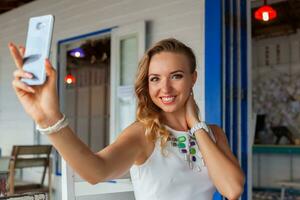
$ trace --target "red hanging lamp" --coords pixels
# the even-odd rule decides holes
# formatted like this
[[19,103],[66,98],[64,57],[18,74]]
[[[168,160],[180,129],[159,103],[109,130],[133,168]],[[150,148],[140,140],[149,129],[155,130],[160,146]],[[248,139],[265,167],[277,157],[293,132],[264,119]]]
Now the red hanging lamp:
[[72,84],[76,82],[76,78],[71,74],[67,74],[64,79],[65,83],[70,84]]
[[277,11],[273,8],[271,6],[267,5],[267,1],[265,0],[264,0],[264,5],[258,8],[255,12],[255,19],[262,21],[266,21],[265,22],[275,19],[277,16]]

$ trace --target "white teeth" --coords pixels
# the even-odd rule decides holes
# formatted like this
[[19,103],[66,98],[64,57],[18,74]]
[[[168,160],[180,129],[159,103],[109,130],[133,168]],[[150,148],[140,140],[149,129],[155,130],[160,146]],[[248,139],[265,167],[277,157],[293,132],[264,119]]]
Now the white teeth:
[[169,103],[174,101],[175,97],[162,97],[162,101],[166,103]]

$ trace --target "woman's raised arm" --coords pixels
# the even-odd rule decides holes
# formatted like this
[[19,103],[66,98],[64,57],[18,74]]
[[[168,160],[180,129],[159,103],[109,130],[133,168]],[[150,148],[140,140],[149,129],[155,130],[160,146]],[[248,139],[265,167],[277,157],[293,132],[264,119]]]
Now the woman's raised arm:
[[80,176],[91,184],[95,184],[99,182],[120,177],[125,174],[134,163],[138,156],[142,154],[145,141],[144,137],[144,128],[140,123],[136,122],[131,125],[122,132],[115,142],[97,153],[93,153],[79,138],[75,136],[71,129],[68,127],[62,129],[57,133],[49,135],[49,138],[51,142],[66,161]]
[[[55,133],[48,135],[50,141],[70,166],[84,179],[93,184],[106,180],[118,177],[127,172],[136,159],[142,152],[145,141],[144,138],[144,127],[139,123],[134,123],[122,132],[115,142],[97,153],[93,153],[74,133],[69,126],[62,129]],[[14,73],[14,77],[12,84],[18,98],[26,112],[42,129],[53,125],[63,117],[59,109],[59,104],[56,86],[57,75],[49,60],[45,60],[45,66],[47,77],[46,83],[38,86],[31,86],[27,85],[21,81],[21,78],[32,78],[32,74],[28,73],[23,70],[23,57],[25,50],[22,46],[18,48],[11,42],[9,46],[10,51],[17,67]]]

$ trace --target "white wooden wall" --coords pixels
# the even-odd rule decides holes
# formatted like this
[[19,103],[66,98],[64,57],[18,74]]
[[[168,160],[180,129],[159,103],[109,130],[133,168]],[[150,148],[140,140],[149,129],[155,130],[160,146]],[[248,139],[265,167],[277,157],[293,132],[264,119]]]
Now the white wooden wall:
[[148,47],[161,39],[172,37],[179,39],[194,49],[198,63],[198,81],[195,87],[195,93],[196,99],[202,111],[204,107],[203,87],[204,89],[203,42],[204,0],[129,0],[38,0],[21,7],[0,15],[0,146],[4,155],[9,155],[13,144],[30,144],[34,143],[33,124],[32,120],[25,114],[15,95],[11,86],[12,77],[12,73],[15,68],[7,47],[8,42],[12,41],[20,44],[24,44],[26,36],[28,17],[47,14],[55,14],[54,36],[52,45],[52,62],[56,64],[56,59],[57,41],[67,38],[103,29],[132,23],[144,20],[147,22],[147,33],[146,35]]

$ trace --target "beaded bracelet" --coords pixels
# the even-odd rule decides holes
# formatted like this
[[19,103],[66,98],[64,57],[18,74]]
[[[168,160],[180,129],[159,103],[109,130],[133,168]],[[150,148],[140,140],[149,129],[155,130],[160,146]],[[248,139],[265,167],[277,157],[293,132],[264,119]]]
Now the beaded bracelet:
[[36,127],[36,131],[37,129],[41,134],[45,135],[49,135],[54,133],[57,132],[63,128],[65,128],[69,123],[65,115],[63,113],[63,117],[53,125],[46,128],[41,128],[37,123]]

